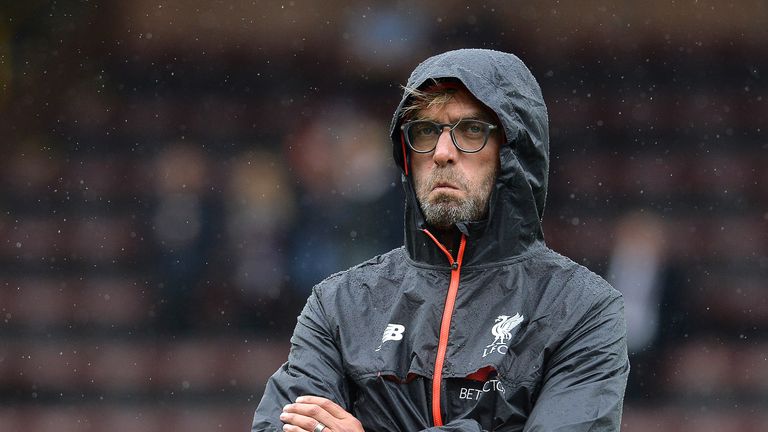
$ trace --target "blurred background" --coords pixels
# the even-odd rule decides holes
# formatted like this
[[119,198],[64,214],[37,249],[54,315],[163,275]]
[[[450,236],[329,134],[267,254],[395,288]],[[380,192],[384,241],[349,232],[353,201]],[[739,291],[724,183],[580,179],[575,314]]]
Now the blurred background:
[[548,244],[607,278],[625,294],[632,366],[623,431],[768,431],[768,178],[768,83],[768,3],[762,0],[646,2],[462,1],[389,2],[216,0],[52,1],[28,0],[0,2],[0,431],[247,431],[267,378],[287,356],[289,335],[311,286],[328,275],[402,244],[402,193],[387,139],[387,126],[410,70],[428,55],[460,47],[494,48],[515,53],[529,65],[543,88],[551,119],[551,187],[544,222]]

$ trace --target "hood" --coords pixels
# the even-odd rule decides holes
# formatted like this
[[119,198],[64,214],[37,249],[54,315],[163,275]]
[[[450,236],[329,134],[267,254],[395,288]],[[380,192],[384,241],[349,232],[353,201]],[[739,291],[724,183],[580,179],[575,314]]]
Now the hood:
[[[512,54],[482,49],[463,49],[448,52],[429,58],[416,67],[407,83],[407,88],[419,88],[433,80],[450,79],[458,80],[480,101],[497,114],[507,140],[500,150],[500,171],[490,198],[488,218],[482,221],[456,223],[457,229],[468,237],[463,265],[486,264],[506,260],[524,253],[533,246],[544,243],[541,221],[544,210],[548,183],[549,143],[548,117],[540,86],[523,62]],[[405,219],[406,248],[413,260],[438,265],[446,265],[445,256],[422,231],[426,226],[411,180],[411,173],[405,176],[404,163],[410,163],[406,154],[404,159],[400,128],[402,109],[410,97],[406,91],[394,114],[390,129],[394,158],[402,173],[402,180],[406,194]]]

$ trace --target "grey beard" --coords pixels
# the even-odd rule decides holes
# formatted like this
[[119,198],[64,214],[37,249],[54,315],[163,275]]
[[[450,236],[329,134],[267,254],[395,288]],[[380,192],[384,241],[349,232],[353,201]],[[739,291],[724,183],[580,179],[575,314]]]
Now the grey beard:
[[483,219],[487,213],[490,194],[498,174],[498,167],[483,179],[475,193],[469,193],[465,200],[458,200],[446,194],[439,194],[434,201],[430,202],[428,196],[432,186],[440,180],[446,180],[454,182],[466,187],[467,183],[464,179],[456,176],[454,172],[448,171],[435,173],[426,181],[426,185],[417,185],[417,195],[422,211],[427,223],[436,228],[447,229],[457,222],[466,221],[475,221]]
[[446,195],[440,195],[433,203],[426,200],[420,203],[423,214],[428,224],[437,228],[445,229],[460,221],[474,221],[482,219],[486,215],[487,207],[487,199],[481,199],[475,195],[468,196],[466,200],[458,201]]

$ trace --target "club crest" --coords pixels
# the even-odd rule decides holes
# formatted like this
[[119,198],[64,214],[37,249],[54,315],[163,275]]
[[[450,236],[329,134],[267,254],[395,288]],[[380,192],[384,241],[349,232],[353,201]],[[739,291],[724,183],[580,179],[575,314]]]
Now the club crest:
[[516,328],[525,318],[517,312],[514,316],[501,315],[497,317],[491,331],[494,338],[493,342],[486,346],[483,352],[483,357],[495,352],[503,355],[506,354],[508,348],[507,343],[512,339],[512,330]]

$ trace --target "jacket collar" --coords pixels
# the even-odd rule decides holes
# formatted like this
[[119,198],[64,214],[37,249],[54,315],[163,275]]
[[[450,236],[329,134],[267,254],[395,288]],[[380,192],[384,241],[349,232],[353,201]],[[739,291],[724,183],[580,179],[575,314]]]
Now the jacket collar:
[[[480,221],[470,222],[460,222],[455,225],[456,244],[461,233],[467,236],[467,242],[464,257],[464,266],[487,264],[508,260],[524,253],[537,243],[545,243],[538,214],[532,192],[525,181],[515,177],[522,177],[520,171],[513,168],[518,163],[513,163],[507,168],[502,168],[490,198],[488,218]],[[448,267],[448,262],[443,253],[423,231],[430,228],[425,221],[409,177],[403,176],[403,184],[406,195],[405,246],[412,259],[425,264]],[[505,146],[502,150],[502,160],[505,153],[509,153],[508,157],[512,157],[510,148]]]

